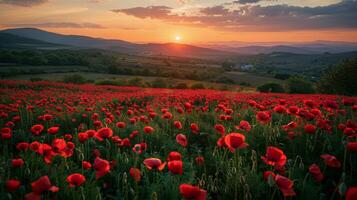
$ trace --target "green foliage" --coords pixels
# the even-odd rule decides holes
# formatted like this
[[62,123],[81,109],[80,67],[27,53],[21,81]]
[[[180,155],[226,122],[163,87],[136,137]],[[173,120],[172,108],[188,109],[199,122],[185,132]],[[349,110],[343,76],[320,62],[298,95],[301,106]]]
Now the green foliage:
[[31,82],[43,81],[43,79],[41,78],[35,77],[33,77],[31,78],[30,79]]
[[154,88],[166,88],[167,86],[167,84],[165,80],[161,78],[156,78],[156,79],[152,81],[151,86]]
[[191,85],[191,89],[205,89],[205,86],[201,83],[196,83]]
[[318,84],[318,91],[322,93],[340,94],[345,95],[357,95],[357,59],[350,59],[352,60],[347,60],[342,63],[324,74]]
[[260,92],[264,92],[279,93],[283,93],[285,92],[284,87],[277,83],[267,83],[262,85],[258,87],[257,86],[257,90]]
[[315,93],[315,90],[313,84],[309,81],[303,78],[299,77],[292,77],[288,79],[286,85],[287,91],[292,94],[308,94]]
[[86,83],[86,81],[85,77],[84,77],[81,75],[77,74],[73,74],[73,75],[64,76],[63,78],[63,82],[68,83],[81,84]]
[[228,61],[226,61],[222,63],[222,68],[226,71],[230,71],[234,68],[232,67],[235,66],[235,63]]
[[274,78],[282,80],[286,80],[290,78],[292,76],[289,74],[282,73],[278,73],[276,74],[275,74]]
[[122,80],[98,80],[100,81],[96,81],[95,84],[98,85],[107,85],[122,86],[126,86],[127,84],[127,82]]
[[251,86],[251,84],[247,82],[240,82],[239,85],[242,86]]
[[177,84],[173,87],[176,89],[187,89],[188,87],[186,83],[182,82]]
[[234,80],[231,79],[225,76],[222,76],[218,78],[217,77],[216,82],[219,83],[230,84],[234,84],[235,83]]
[[142,79],[137,77],[133,77],[135,78],[132,78],[128,80],[128,84],[131,86],[141,86],[145,85],[142,83]]

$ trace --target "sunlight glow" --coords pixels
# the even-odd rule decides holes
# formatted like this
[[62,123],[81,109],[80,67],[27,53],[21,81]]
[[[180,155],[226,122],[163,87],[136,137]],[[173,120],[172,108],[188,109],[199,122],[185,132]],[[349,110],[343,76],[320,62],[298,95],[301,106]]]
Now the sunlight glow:
[[176,36],[175,39],[177,41],[181,41],[182,37],[181,39],[181,36]]

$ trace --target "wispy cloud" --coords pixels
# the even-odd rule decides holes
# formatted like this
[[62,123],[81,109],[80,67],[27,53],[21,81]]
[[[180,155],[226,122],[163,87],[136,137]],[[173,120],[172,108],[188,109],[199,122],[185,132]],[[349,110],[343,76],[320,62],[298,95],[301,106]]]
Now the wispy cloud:
[[234,3],[229,5],[225,4],[211,7],[199,8],[195,11],[191,11],[184,13],[178,13],[172,8],[164,6],[137,7],[125,9],[114,9],[113,12],[120,13],[141,18],[148,18],[161,20],[169,23],[208,27],[228,30],[251,31],[281,31],[294,30],[335,29],[357,29],[357,24],[354,19],[357,19],[357,0],[343,0],[342,2],[325,6],[311,7],[302,7],[283,4],[264,6],[257,4],[246,4],[249,2],[257,2],[254,0],[240,0],[239,4]]
[[99,29],[106,28],[103,26],[98,24],[92,23],[80,23],[62,22],[49,22],[45,23],[38,23],[20,24],[8,24],[5,26],[10,27],[30,27],[47,28],[84,28]]
[[7,4],[17,6],[29,7],[43,4],[49,1],[47,0],[0,0],[0,4]]

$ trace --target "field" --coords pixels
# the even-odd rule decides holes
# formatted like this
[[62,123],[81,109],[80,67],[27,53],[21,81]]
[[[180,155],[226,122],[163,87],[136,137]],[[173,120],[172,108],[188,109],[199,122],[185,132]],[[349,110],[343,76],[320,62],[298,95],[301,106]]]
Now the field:
[[40,82],[12,81],[0,81],[0,109],[1,139],[0,196],[6,199],[66,199],[259,199],[317,199],[339,199],[356,191],[357,169],[356,115],[357,111],[357,98],[327,95],[308,95],[262,94],[256,93],[248,94],[208,90],[181,90],[107,86],[77,85],[49,82]]

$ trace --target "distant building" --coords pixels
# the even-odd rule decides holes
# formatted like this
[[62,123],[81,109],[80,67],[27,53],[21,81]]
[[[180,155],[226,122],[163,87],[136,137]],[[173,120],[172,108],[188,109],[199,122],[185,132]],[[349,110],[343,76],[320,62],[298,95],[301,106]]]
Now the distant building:
[[254,65],[250,64],[243,64],[241,65],[236,65],[232,66],[233,69],[247,71],[252,70],[254,67]]

